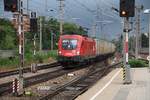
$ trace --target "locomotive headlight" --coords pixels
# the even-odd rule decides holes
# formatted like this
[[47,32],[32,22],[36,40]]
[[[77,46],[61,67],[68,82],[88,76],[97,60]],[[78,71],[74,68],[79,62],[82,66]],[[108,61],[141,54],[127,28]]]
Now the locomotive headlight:
[[75,52],[78,54],[76,55],[80,55],[80,52],[79,51]]
[[63,52],[60,51],[57,53],[61,54]]

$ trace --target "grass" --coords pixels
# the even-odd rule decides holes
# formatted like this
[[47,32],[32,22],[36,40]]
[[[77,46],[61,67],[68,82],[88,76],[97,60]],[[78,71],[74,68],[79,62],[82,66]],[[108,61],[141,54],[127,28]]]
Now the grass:
[[16,68],[18,66],[19,60],[18,62],[18,57],[16,57],[11,59],[7,58],[0,59],[0,68],[4,69],[3,68],[5,69],[6,67],[6,69],[9,68]]
[[[54,60],[56,60],[57,56],[57,50],[51,50],[53,51],[41,52],[37,52],[36,56],[32,56],[34,55],[30,53],[26,53],[25,56],[25,60],[24,58],[25,64],[25,66],[31,65],[33,62],[40,63],[46,63],[50,62]],[[18,67],[19,65],[19,61],[18,57],[14,57],[16,58],[10,58],[12,59],[6,58],[0,59],[0,71],[6,69],[13,69]]]

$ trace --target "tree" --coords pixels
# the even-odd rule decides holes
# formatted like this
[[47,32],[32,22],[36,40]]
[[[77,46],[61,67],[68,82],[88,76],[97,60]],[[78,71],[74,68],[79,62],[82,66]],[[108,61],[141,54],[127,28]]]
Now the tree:
[[[51,45],[51,35],[52,37],[51,33],[53,33],[54,45],[54,49],[57,49],[57,45],[60,34],[59,29],[59,21],[58,23],[57,19],[54,19],[52,18],[47,21],[45,20],[43,24],[44,25],[43,30],[43,38],[42,36],[43,40],[43,49],[50,49]],[[64,34],[73,34],[86,35],[87,32],[82,28],[84,27],[78,26],[76,24],[70,23],[65,22],[63,26]]]
[[[149,42],[148,34],[142,34],[141,37],[141,46],[147,48],[149,47],[149,44],[148,40]],[[146,37],[146,35],[147,35],[147,36]]]
[[0,49],[15,49],[17,46],[17,35],[14,28],[13,27],[10,21],[5,19],[0,19]]
[[80,26],[75,25],[77,24],[69,23],[65,23],[64,26],[64,34],[75,34],[82,35],[86,35],[86,31]]

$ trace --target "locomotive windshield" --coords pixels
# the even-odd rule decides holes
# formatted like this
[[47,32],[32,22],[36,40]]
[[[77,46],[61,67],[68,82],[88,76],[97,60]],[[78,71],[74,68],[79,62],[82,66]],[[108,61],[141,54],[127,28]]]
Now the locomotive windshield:
[[77,40],[73,39],[65,39],[63,40],[62,41],[62,48],[66,50],[71,50],[76,49],[77,45]]

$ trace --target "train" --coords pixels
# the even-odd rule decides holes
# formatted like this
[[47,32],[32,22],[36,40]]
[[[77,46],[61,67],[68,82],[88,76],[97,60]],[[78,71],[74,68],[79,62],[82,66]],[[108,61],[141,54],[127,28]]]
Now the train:
[[100,39],[94,39],[86,36],[78,35],[61,35],[58,42],[58,62],[65,66],[69,64],[76,64],[84,62],[88,62],[93,60],[96,59],[101,59],[106,56],[111,55],[114,53],[116,48],[114,44],[108,41]]

